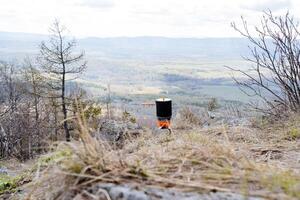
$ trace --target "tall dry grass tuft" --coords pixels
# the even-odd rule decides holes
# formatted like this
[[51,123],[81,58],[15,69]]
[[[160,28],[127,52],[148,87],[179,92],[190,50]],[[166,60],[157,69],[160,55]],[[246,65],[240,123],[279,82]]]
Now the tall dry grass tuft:
[[76,117],[79,129],[79,136],[83,145],[84,149],[83,156],[80,152],[76,154],[89,166],[91,166],[95,165],[95,167],[100,169],[103,170],[105,169],[105,159],[104,161],[105,154],[104,149],[109,148],[109,146],[102,141],[98,141],[93,138],[89,132],[87,124],[82,109],[79,104],[77,104],[79,112],[76,113]]

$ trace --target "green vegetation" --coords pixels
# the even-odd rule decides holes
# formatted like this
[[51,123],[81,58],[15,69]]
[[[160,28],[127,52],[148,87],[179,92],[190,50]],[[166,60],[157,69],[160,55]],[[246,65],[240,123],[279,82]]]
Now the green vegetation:
[[130,121],[132,123],[136,123],[136,119],[133,115],[132,117],[132,114],[125,110],[122,114],[122,119],[125,121]]
[[25,173],[14,177],[7,175],[1,174],[0,177],[0,194],[2,194],[6,192],[8,192],[10,193],[15,191],[19,185],[21,185],[23,180],[27,178],[28,174]]
[[286,135],[286,139],[291,140],[295,140],[300,138],[300,132],[299,128],[291,128],[287,133]]
[[273,192],[278,192],[276,191],[281,190],[286,194],[292,197],[294,197],[298,199],[300,198],[299,183],[300,185],[300,177],[295,175],[292,171],[286,171],[278,172],[272,171],[272,175],[271,173],[269,176],[262,178],[262,183]]
[[[57,163],[63,160],[72,156],[72,151],[66,147],[65,148],[58,150],[55,151],[46,155],[40,157],[37,163],[37,165],[41,167],[45,166],[49,166],[49,165]],[[36,166],[34,169],[35,169],[38,167]]]

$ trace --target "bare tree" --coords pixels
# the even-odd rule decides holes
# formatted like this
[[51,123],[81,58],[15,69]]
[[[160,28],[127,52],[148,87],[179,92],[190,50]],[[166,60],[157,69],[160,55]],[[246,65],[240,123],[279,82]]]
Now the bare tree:
[[32,106],[31,102],[24,92],[24,88],[26,88],[27,84],[22,78],[22,74],[20,70],[15,63],[10,63],[2,62],[0,65],[0,75],[1,91],[0,95],[1,97],[0,110],[5,110],[2,113],[0,123],[0,158],[13,156],[20,159],[28,159],[32,157],[33,153],[37,147],[41,144],[40,140],[36,139],[36,132],[40,130],[36,126],[31,117],[31,111]]
[[108,83],[107,88],[107,93],[106,102],[107,114],[107,118],[110,119],[111,119],[112,115],[111,108],[111,101],[112,103],[111,96],[111,90],[110,83]]
[[63,115],[63,123],[66,139],[68,141],[70,141],[70,135],[68,125],[67,99],[66,98],[66,82],[72,79],[76,79],[78,75],[84,71],[86,67],[86,63],[83,59],[85,53],[83,52],[76,53],[76,49],[77,44],[75,40],[67,37],[66,32],[66,28],[60,24],[59,20],[55,20],[53,24],[50,28],[50,37],[48,42],[42,42],[40,46],[40,56],[41,66],[42,70],[46,73],[49,80],[49,86],[53,89],[59,92],[59,97],[61,100],[61,107]]
[[8,105],[8,106],[3,113],[10,112],[12,112],[11,113],[15,111],[17,105],[17,101],[19,100],[21,95],[18,89],[16,80],[17,74],[16,66],[14,63],[0,62],[0,81],[2,92],[1,90],[1,95],[3,99],[3,101],[9,101],[5,104]]
[[1,126],[0,144],[1,154],[0,152],[1,157],[6,156],[12,152],[12,147],[11,143],[13,142],[12,134],[13,136],[13,125],[15,122],[14,116],[16,112],[18,102],[19,102],[21,94],[20,93],[17,86],[16,75],[16,67],[14,63],[1,62],[0,67],[1,101],[1,121],[0,128]]
[[31,96],[32,96],[33,100],[34,113],[36,122],[38,125],[40,115],[39,110],[39,104],[44,93],[43,88],[43,84],[44,78],[41,74],[39,70],[33,65],[31,60],[28,58],[27,57],[24,61],[24,64],[23,77],[27,84],[25,86],[25,92]]
[[279,115],[281,110],[300,111],[300,51],[298,23],[294,19],[288,12],[283,16],[274,16],[271,11],[266,11],[263,15],[260,26],[255,26],[253,31],[249,29],[247,22],[242,16],[242,27],[238,28],[236,24],[232,22],[232,27],[242,35],[249,40],[250,44],[251,56],[243,58],[252,64],[252,68],[247,70],[243,70],[235,68],[227,67],[234,71],[240,73],[243,78],[233,78],[236,82],[247,95],[254,96],[258,96],[265,103],[264,107],[256,105],[255,108],[266,113]]

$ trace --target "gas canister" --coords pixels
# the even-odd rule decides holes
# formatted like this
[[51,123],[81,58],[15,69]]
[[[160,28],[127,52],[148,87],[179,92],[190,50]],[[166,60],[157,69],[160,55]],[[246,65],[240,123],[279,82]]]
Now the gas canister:
[[172,100],[168,98],[158,98],[160,99],[156,99],[156,108],[157,122],[157,126],[161,129],[170,129],[172,113]]

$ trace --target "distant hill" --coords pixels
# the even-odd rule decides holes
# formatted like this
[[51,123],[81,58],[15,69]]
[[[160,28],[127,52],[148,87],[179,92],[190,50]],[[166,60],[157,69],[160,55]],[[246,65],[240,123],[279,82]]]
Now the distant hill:
[[[87,55],[98,55],[116,58],[158,59],[182,58],[217,59],[237,59],[241,57],[241,55],[247,55],[249,51],[247,46],[248,44],[247,40],[240,38],[177,38],[155,37],[128,37],[102,38],[90,37],[88,38],[78,39],[78,41],[80,48],[84,49]],[[26,54],[30,54],[38,51],[38,46],[41,41],[47,39],[47,35],[24,33],[20,33],[0,32],[0,58],[3,59],[4,54],[12,58],[15,52],[18,55],[23,53]]]
[[135,56],[172,57],[186,57],[191,58],[195,57],[204,58],[217,58],[221,59],[228,58],[239,58],[243,54],[247,54],[248,50],[247,46],[248,44],[247,40],[239,38],[205,38],[201,39],[191,38],[176,38],[154,37],[141,37],[127,38],[90,38],[82,39],[79,41],[86,50],[101,51],[112,55]]
[[36,50],[38,45],[41,41],[46,39],[48,37],[45,35],[38,34],[22,33],[0,32],[0,50],[17,51]]

